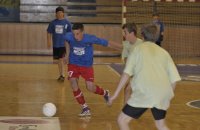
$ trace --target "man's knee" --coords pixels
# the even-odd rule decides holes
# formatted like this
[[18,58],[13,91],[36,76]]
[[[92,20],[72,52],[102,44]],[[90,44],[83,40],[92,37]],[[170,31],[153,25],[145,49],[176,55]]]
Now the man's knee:
[[129,122],[130,122],[132,118],[128,116],[122,112],[121,112],[118,117],[117,121],[119,125],[125,124],[129,124]]
[[96,87],[95,86],[93,82],[87,81],[86,82],[86,86],[88,91],[93,92],[95,92]]

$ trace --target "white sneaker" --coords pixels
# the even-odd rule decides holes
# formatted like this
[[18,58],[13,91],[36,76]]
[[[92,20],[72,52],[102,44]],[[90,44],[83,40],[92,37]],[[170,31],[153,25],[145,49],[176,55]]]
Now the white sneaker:
[[83,108],[81,113],[78,115],[81,117],[87,116],[91,116],[90,109],[88,107],[84,107],[86,108]]

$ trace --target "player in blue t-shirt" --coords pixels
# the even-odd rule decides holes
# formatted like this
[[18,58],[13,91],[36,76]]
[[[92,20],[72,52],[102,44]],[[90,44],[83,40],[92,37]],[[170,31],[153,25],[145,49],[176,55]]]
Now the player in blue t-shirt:
[[77,23],[73,25],[71,33],[67,33],[64,38],[68,43],[70,48],[69,58],[68,71],[68,79],[69,79],[74,96],[79,104],[82,106],[82,112],[78,115],[81,116],[87,116],[91,115],[90,110],[88,106],[85,101],[83,94],[80,89],[78,85],[78,80],[79,76],[83,77],[85,80],[87,89],[91,92],[96,93],[94,94],[102,95],[106,101],[107,103],[109,95],[109,91],[104,89],[99,86],[94,84],[94,80],[93,61],[93,44],[97,44],[99,45],[112,47],[118,49],[122,49],[122,45],[119,44],[112,41],[108,41],[104,39],[96,37],[97,36],[86,34],[84,32],[84,28],[83,24],[79,23]]
[[65,78],[65,66],[64,59],[66,52],[65,41],[63,37],[67,32],[71,32],[71,23],[67,20],[64,17],[64,11],[63,7],[57,7],[56,10],[56,19],[55,19],[52,21],[50,23],[47,29],[47,42],[49,49],[52,44],[51,42],[53,42],[53,59],[57,61],[58,65],[59,72],[60,76],[59,75],[58,81],[62,81],[63,82]]
[[153,16],[153,23],[157,25],[160,31],[159,34],[159,36],[156,42],[155,43],[160,46],[161,46],[161,42],[163,41],[164,35],[164,26],[163,22],[159,19],[159,14],[157,13],[155,13],[151,16]]

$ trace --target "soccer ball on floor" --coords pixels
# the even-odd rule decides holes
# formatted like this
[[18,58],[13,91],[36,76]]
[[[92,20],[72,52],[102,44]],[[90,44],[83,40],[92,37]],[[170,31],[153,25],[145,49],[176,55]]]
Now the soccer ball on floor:
[[47,103],[43,105],[43,114],[48,117],[51,117],[55,115],[56,113],[56,106],[52,103]]

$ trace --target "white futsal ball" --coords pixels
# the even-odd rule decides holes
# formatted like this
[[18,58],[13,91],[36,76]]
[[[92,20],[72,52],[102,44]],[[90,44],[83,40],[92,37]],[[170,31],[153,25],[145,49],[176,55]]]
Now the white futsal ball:
[[56,106],[52,103],[47,103],[43,105],[43,114],[48,117],[51,117],[55,115],[56,113]]

